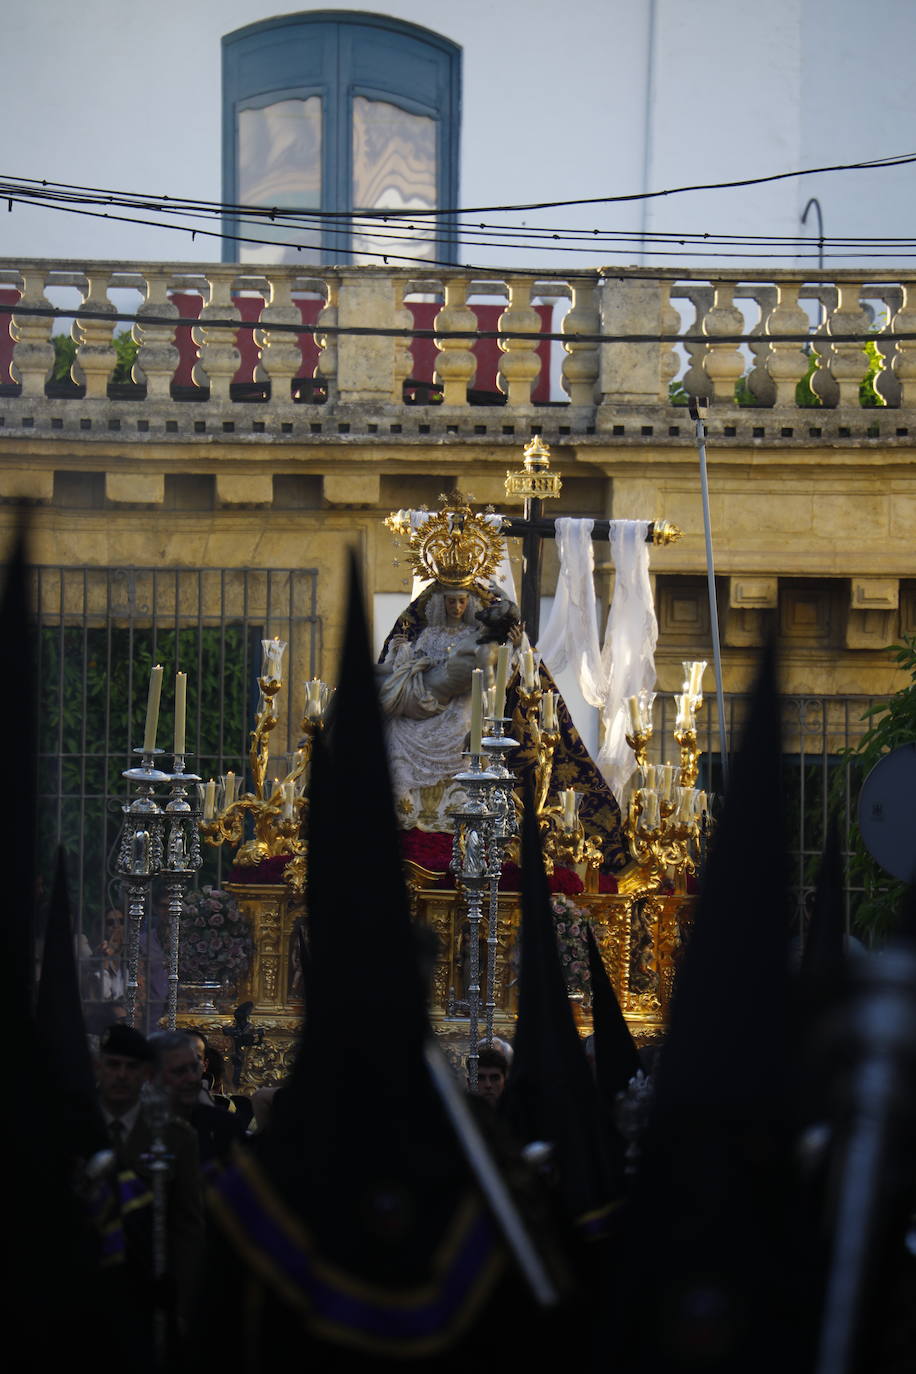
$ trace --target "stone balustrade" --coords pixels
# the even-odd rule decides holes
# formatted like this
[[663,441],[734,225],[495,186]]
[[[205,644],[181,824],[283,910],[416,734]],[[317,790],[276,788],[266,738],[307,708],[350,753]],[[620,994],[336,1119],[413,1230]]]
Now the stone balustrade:
[[[454,268],[423,279],[412,271],[371,268],[261,268],[226,265],[27,261],[0,261],[0,409],[4,428],[95,431],[136,425],[145,434],[162,424],[183,436],[231,432],[271,435],[397,433],[402,442],[423,434],[514,442],[532,429],[548,436],[662,442],[681,433],[686,416],[675,408],[690,396],[710,397],[712,432],[761,441],[908,438],[907,411],[916,410],[916,337],[916,315],[909,278],[861,272],[716,272],[611,268],[577,275],[470,275]],[[68,376],[51,376],[62,322],[76,346]],[[53,307],[84,310],[82,319],[60,321],[39,312]],[[135,346],[125,354],[125,330]]]

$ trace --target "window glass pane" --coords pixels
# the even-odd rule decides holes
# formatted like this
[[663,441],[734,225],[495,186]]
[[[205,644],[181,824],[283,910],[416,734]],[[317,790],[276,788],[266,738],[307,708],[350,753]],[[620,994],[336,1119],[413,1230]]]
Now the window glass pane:
[[[437,204],[437,121],[431,117],[411,114],[391,103],[358,96],[353,99],[352,156],[352,201],[354,208],[435,209]],[[353,245],[357,261],[379,262],[377,258],[366,256],[371,252],[434,258],[440,255],[427,230],[408,228],[409,221],[389,226],[377,234],[354,233]]]
[[[238,118],[238,196],[241,204],[304,210],[321,208],[322,109],[320,95],[304,99],[287,99],[262,108],[240,110]],[[316,261],[320,260],[320,227],[292,229],[286,224],[265,222],[256,226],[244,225],[240,232],[250,232],[254,238],[303,243],[303,249],[273,247],[269,245],[240,245],[240,260],[270,263]]]

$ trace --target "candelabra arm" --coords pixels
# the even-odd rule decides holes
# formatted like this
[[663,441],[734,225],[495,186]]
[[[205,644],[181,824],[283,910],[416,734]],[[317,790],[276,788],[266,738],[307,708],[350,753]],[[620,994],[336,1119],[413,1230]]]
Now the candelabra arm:
[[255,719],[255,727],[251,734],[251,745],[249,755],[249,763],[257,798],[262,799],[270,752],[269,735],[278,723],[278,718],[274,711],[273,700],[282,685],[279,680],[260,677],[258,681],[263,703]]

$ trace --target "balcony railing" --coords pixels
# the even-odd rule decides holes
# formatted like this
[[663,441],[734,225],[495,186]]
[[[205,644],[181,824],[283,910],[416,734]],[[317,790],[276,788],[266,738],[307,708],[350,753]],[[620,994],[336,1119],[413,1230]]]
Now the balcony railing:
[[[485,408],[502,406],[538,427],[579,435],[665,436],[653,420],[689,396],[707,395],[732,434],[777,438],[806,414],[811,438],[829,434],[842,422],[850,438],[908,437],[908,425],[880,412],[916,410],[916,278],[851,272],[689,272],[606,269],[577,275],[471,277],[457,268],[421,280],[414,272],[368,268],[298,270],[198,264],[23,261],[0,261],[0,387],[7,428],[52,415],[66,429],[78,410],[83,428],[91,428],[93,414],[179,413],[190,402],[197,425],[252,404],[279,435],[292,414],[347,422],[357,431],[414,411],[402,433],[501,433],[495,416],[486,424]],[[76,343],[71,368],[61,376],[63,354],[52,338],[63,326]]]

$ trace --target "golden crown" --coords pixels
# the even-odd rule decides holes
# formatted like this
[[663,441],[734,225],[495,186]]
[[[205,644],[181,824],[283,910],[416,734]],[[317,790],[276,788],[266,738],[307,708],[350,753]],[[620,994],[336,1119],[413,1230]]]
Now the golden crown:
[[438,513],[402,511],[388,515],[384,524],[404,542],[404,555],[414,574],[421,578],[430,579],[447,588],[465,589],[477,584],[486,584],[500,565],[505,551],[505,541],[497,524],[484,513],[473,513],[468,499],[457,492],[441,499],[446,503]]

